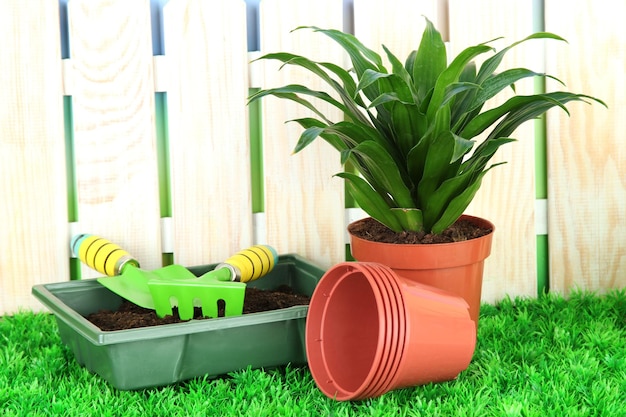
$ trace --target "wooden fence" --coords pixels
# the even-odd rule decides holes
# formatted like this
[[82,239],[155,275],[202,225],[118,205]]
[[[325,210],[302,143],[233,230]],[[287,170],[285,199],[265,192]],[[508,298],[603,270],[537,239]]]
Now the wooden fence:
[[[283,121],[302,115],[301,110],[275,99],[264,100],[261,110],[245,106],[249,89],[310,80],[307,74],[268,63],[251,63],[246,44],[246,12],[243,0],[170,0],[161,8],[164,55],[153,55],[150,0],[68,0],[67,13],[53,0],[0,0],[0,223],[0,314],[41,308],[29,293],[33,284],[69,280],[77,272],[69,250],[70,235],[80,232],[100,234],[126,247],[148,269],[160,267],[165,259],[188,266],[216,262],[242,247],[262,241],[273,245],[282,253],[299,253],[325,268],[345,259],[345,222],[360,213],[345,209],[343,182],[331,176],[341,169],[338,156],[323,142],[300,154],[290,155],[300,129]],[[505,148],[499,157],[510,162],[490,173],[469,212],[489,218],[497,225],[493,252],[485,266],[484,301],[493,301],[506,296],[535,296],[549,278],[550,289],[567,293],[576,287],[597,290],[626,286],[626,190],[625,117],[626,33],[623,28],[624,2],[597,3],[590,0],[421,0],[353,0],[353,13],[344,17],[343,0],[260,0],[260,43],[262,52],[289,50],[327,61],[348,61],[341,51],[322,35],[290,30],[302,24],[341,29],[346,21],[366,44],[377,49],[383,43],[402,57],[418,45],[425,15],[437,23],[449,39],[451,52],[504,35],[494,45],[499,48],[524,37],[542,26],[567,38],[570,44],[529,42],[508,55],[505,66],[525,66],[559,76],[571,90],[602,97],[611,107],[571,105],[571,118],[556,109],[549,113],[545,135],[541,123],[529,123],[516,133],[520,141]],[[69,58],[62,59],[60,19],[68,24]],[[538,87],[531,83],[517,87],[524,93]],[[95,275],[83,267],[82,277]]]

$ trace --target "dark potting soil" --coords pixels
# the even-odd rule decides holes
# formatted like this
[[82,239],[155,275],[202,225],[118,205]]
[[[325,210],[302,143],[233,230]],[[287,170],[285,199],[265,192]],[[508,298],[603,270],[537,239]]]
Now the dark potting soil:
[[395,232],[372,218],[367,218],[350,224],[349,232],[363,239],[385,243],[406,244],[426,244],[449,243],[474,239],[488,234],[492,232],[492,228],[485,228],[475,224],[467,220],[460,220],[440,234],[436,234],[421,232]]
[[[186,321],[179,318],[177,308],[173,307],[173,315],[159,318],[154,310],[146,309],[125,300],[117,310],[103,310],[90,314],[85,318],[104,331],[110,331],[161,325],[165,324],[178,323]],[[256,288],[247,287],[244,302],[244,314],[274,310],[299,305],[308,305],[311,297],[295,293],[289,286],[282,286],[274,290],[260,290]],[[201,308],[197,307],[194,310],[194,319],[210,319],[210,317],[203,317]],[[224,316],[224,307],[218,309],[218,316]]]

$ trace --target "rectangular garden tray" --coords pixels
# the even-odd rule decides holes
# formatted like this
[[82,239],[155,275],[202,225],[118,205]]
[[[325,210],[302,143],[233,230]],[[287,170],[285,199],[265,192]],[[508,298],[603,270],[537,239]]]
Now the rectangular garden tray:
[[[205,320],[192,320],[188,322],[117,331],[102,331],[84,317],[101,309],[117,309],[124,300],[93,279],[76,281],[37,285],[31,291],[55,316],[62,341],[71,349],[79,363],[106,380],[117,389],[130,390],[166,385],[203,375],[217,376],[248,367],[256,368],[281,366],[289,363],[299,365],[306,363],[305,340],[305,322],[308,306],[297,306],[278,310]],[[286,284],[301,294],[311,296],[324,271],[296,254],[280,255],[278,264],[271,273],[248,285],[262,289],[273,289]],[[215,265],[188,268],[198,276],[212,269]]]

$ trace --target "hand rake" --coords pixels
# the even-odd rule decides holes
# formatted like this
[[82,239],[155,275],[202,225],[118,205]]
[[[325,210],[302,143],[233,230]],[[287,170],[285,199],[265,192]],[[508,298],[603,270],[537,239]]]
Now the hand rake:
[[257,245],[238,252],[212,270],[199,277],[181,265],[171,265],[148,271],[140,269],[139,262],[119,246],[103,238],[87,234],[75,235],[71,243],[72,249],[86,265],[108,276],[98,278],[98,282],[122,297],[144,308],[154,309],[159,317],[173,314],[172,305],[178,305],[179,317],[184,320],[193,318],[195,306],[201,305],[203,316],[218,317],[218,303],[221,299],[225,304],[225,316],[242,315],[246,282],[260,278],[272,270],[277,261],[276,251],[268,245]]

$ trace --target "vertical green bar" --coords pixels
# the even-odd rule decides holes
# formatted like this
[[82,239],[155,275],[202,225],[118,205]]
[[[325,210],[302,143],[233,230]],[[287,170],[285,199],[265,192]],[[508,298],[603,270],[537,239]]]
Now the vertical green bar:
[[166,116],[167,106],[166,93],[155,93],[155,107],[156,127],[157,149],[158,170],[159,182],[160,208],[160,213],[161,217],[170,217],[172,213],[170,193],[170,172],[169,149],[169,144],[167,120]]
[[[71,96],[63,96],[64,135],[66,164],[67,192],[68,222],[72,223],[77,222],[79,217],[78,208],[78,203],[76,171],[76,163],[73,130],[73,109]],[[59,3],[60,34],[61,58],[65,59],[69,58],[68,22],[67,13],[67,0],[60,0]],[[77,280],[81,278],[81,272],[80,261],[76,258],[69,257],[69,269],[70,279]]]
[[[73,122],[72,96],[63,96],[64,119],[65,149],[66,159],[67,193],[68,222],[78,222],[78,203],[75,154],[74,149]],[[69,264],[70,279],[77,280],[81,278],[80,259],[70,257]]]
[[[346,208],[356,208],[359,206],[358,205],[352,196],[348,191],[347,185],[347,181],[344,181],[344,185],[345,205]],[[344,166],[344,170],[347,172],[358,174],[357,170],[351,162],[347,162]]]
[[[161,217],[172,217],[170,170],[169,147],[168,127],[166,113],[167,115],[167,98],[166,93],[160,92],[155,93],[155,108],[156,130],[158,173],[159,186],[160,210]],[[162,265],[171,265],[174,261],[172,253],[162,253]]]
[[[344,195],[345,205],[344,205],[346,209],[353,208],[357,208],[358,205],[348,190],[347,181],[344,181]],[[351,253],[351,247],[349,243],[345,243],[345,261],[355,261]],[[346,172],[350,172],[357,173],[353,165],[349,162],[347,162],[344,167]]]
[[[253,213],[259,213],[264,212],[264,191],[263,158],[262,133],[261,101],[257,100],[249,104],[249,118],[250,134],[249,138],[250,142],[250,153],[252,206]],[[260,89],[249,89],[249,95],[253,94]]]
[[537,291],[538,297],[548,293],[549,289],[549,254],[548,235],[536,235],[537,259],[537,284],[538,286]]
[[[547,147],[546,124],[545,115],[535,121],[535,179],[536,183],[535,187],[536,199],[548,199],[547,165]],[[536,236],[537,259],[537,285],[538,297],[546,293],[549,289],[549,247],[548,234]],[[544,0],[533,0],[533,30],[537,32],[545,30],[544,8]],[[543,93],[546,91],[545,78],[536,78],[534,89],[536,93]]]
[[[548,195],[547,190],[547,146],[545,117],[543,116],[535,122],[535,156],[536,200],[547,199]],[[549,288],[549,246],[547,234],[536,235],[537,265],[537,290],[539,296],[548,292]],[[545,84],[543,79],[538,80],[539,87],[536,84],[536,90],[545,91]]]

